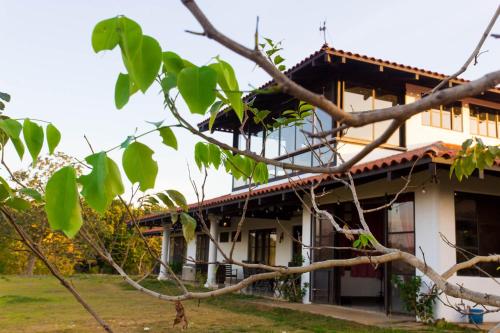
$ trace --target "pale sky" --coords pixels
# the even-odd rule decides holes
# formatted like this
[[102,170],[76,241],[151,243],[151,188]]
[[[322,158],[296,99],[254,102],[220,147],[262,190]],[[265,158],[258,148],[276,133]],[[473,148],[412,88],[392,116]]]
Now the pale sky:
[[[6,111],[11,117],[30,117],[52,121],[63,133],[60,151],[82,158],[90,153],[83,139],[84,133],[88,136],[97,150],[107,149],[120,143],[138,127],[139,133],[152,127],[144,121],[173,120],[162,107],[162,101],[155,86],[145,95],[136,94],[125,108],[119,111],[114,108],[114,86],[118,73],[124,70],[118,50],[94,55],[90,42],[91,31],[98,21],[121,14],[136,20],[143,27],[143,32],[156,38],[160,43],[164,51],[171,50],[199,65],[209,62],[212,57],[218,55],[232,64],[236,71],[242,89],[248,88],[248,83],[257,86],[269,79],[265,74],[250,63],[206,38],[185,34],[184,29],[199,30],[199,26],[179,1],[171,0],[58,1],[50,0],[38,1],[2,0],[0,6],[0,91],[9,92],[13,98]],[[256,16],[260,16],[260,34],[276,40],[283,40],[286,65],[291,66],[321,47],[324,38],[318,30],[320,23],[326,20],[328,43],[333,47],[449,74],[459,68],[473,49],[498,4],[498,0],[394,1],[278,1],[274,0],[230,1],[208,0],[198,2],[216,27],[244,44],[252,45]],[[191,165],[192,174],[199,177],[193,158],[193,147],[197,139],[185,132],[176,130],[180,146],[177,152],[163,145],[158,135],[152,135],[140,141],[151,145],[160,168],[155,190],[174,188],[183,192],[190,200],[194,198],[187,174],[187,162]],[[488,38],[478,65],[469,69],[462,77],[472,80],[499,67],[500,41]],[[220,172],[211,171],[207,187],[208,197],[229,193],[231,186],[230,177]],[[22,163],[11,163],[16,168],[29,166],[29,159],[26,155]],[[122,150],[111,155],[120,165]],[[202,121],[202,116],[189,116],[193,122]],[[7,154],[10,161],[18,160],[14,154]],[[492,30],[500,34],[500,24]]]

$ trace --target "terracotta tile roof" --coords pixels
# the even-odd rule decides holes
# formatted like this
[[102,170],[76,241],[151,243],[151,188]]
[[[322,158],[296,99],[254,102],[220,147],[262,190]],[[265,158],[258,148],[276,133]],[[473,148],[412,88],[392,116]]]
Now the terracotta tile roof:
[[[348,58],[360,61],[393,68],[399,70],[405,71],[438,79],[443,79],[447,77],[447,75],[429,70],[403,64],[369,56],[333,48],[325,44],[320,49],[314,52],[296,64],[285,71],[284,74],[288,75],[294,72],[310,60],[323,54],[327,54],[335,56]],[[466,83],[471,81],[461,78],[457,78],[450,81],[454,83]],[[269,87],[275,80],[270,80],[256,89],[263,89]],[[493,88],[489,90],[500,94],[500,88]],[[202,126],[210,120],[208,118],[197,125]],[[228,110],[227,107],[219,112],[218,116],[222,114]],[[242,98],[247,99],[253,95],[251,92]]]
[[[426,146],[410,150],[402,153],[396,154],[355,165],[350,170],[353,175],[360,174],[374,170],[383,169],[424,158],[430,158],[439,164],[443,160],[449,160],[453,158],[460,149],[460,146],[441,142],[439,141]],[[310,176],[287,182],[255,189],[251,192],[250,196],[255,197],[270,193],[293,189],[297,187],[308,186],[315,183],[332,180],[332,176],[327,174]],[[202,204],[202,208],[208,208],[226,203],[234,202],[244,200],[248,194],[248,191],[237,193],[232,193],[206,200]],[[140,219],[143,220],[165,216],[165,212],[144,216]],[[189,209],[198,208],[198,203],[189,205]]]
[[157,234],[161,234],[163,231],[163,227],[153,227],[155,228],[148,229],[143,231],[142,234],[145,236],[152,236]]

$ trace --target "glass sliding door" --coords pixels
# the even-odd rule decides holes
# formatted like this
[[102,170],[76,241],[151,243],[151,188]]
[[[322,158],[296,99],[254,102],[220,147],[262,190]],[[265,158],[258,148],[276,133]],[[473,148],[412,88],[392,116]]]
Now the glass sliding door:
[[261,230],[254,230],[249,232],[249,250],[248,261],[254,263],[260,263],[268,265],[275,265],[276,253],[276,229],[263,229]]
[[[415,255],[414,210],[414,206],[413,195],[404,197],[390,207],[387,212],[387,220],[388,226],[387,239],[389,248],[390,246]],[[415,275],[415,269],[411,266],[401,261],[395,261],[388,264],[389,267],[387,279],[387,284],[389,292],[387,296],[389,300],[387,312],[394,313],[405,313],[406,311],[401,300],[400,291],[397,289],[392,281],[395,277],[407,281]]]

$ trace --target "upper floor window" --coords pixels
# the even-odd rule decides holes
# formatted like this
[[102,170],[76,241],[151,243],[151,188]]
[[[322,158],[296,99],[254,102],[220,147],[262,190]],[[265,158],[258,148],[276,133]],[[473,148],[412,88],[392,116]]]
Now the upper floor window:
[[441,106],[438,108],[427,110],[422,113],[422,124],[428,126],[436,127],[446,129],[457,131],[463,131],[462,122],[462,110],[461,103],[459,102],[451,105]]
[[[387,92],[381,89],[375,89],[368,87],[347,82],[343,82],[342,96],[343,108],[346,112],[355,112],[372,110],[390,107],[394,106],[398,104],[398,96],[395,94]],[[384,121],[355,128],[355,127],[349,129],[345,134],[346,137],[368,141],[372,141],[378,137],[389,127],[391,120]],[[399,129],[387,140],[388,144],[399,146],[400,142]]]
[[500,137],[500,121],[498,113],[500,111],[482,106],[471,104],[469,104],[470,114],[470,133],[483,136],[496,137],[496,138]]

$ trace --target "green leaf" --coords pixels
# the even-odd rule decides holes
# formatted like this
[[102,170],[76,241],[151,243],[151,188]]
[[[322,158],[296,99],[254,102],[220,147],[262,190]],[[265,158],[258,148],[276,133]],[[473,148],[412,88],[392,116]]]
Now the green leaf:
[[158,167],[157,162],[152,159],[154,151],[144,144],[138,142],[134,142],[129,145],[124,152],[122,159],[122,163],[125,173],[130,181],[134,183],[138,182],[140,186],[140,190],[143,191],[154,187],[155,182],[158,171]]
[[94,52],[98,53],[103,50],[111,50],[115,48],[119,41],[118,27],[117,25],[119,20],[118,16],[113,18],[107,19],[100,22],[95,26],[92,35],[92,45]]
[[203,165],[207,168],[209,161],[209,153],[208,148],[206,144],[202,142],[198,142],[195,146],[195,162],[200,170],[202,170],[201,169]]
[[66,166],[54,173],[47,183],[45,193],[46,201],[45,210],[47,214],[48,221],[52,229],[62,231],[70,238],[74,237],[80,229],[83,222],[81,214],[81,208],[79,202],[78,190],[76,180],[76,173],[74,167]]
[[166,191],[172,200],[180,207],[184,210],[186,210],[188,209],[187,202],[183,194],[175,190],[171,189]]
[[[136,57],[140,50],[143,37],[142,30],[139,24],[132,20],[124,16],[117,17],[117,30],[119,37],[119,44],[122,52],[122,56],[124,59],[125,65],[127,68],[127,61],[132,61]],[[129,69],[129,74],[131,74],[130,71]]]
[[262,162],[258,162],[256,166],[254,172],[254,179],[255,183],[259,183],[264,184],[268,182],[269,175],[268,173],[268,169],[266,164]]
[[162,58],[161,48],[158,42],[152,37],[144,35],[142,38],[142,43],[139,52],[137,52],[131,57],[124,57],[124,62],[127,69],[132,80],[144,94],[155,80],[161,66]]
[[0,201],[2,201],[9,197],[13,197],[13,193],[10,187],[4,178],[0,177]]
[[5,205],[6,205],[18,211],[25,211],[31,207],[30,203],[27,201],[21,198],[17,197],[12,197],[5,201]]
[[177,76],[174,74],[169,73],[168,75],[161,80],[161,86],[163,91],[165,95],[168,95],[171,89],[175,88],[177,85]]
[[149,36],[142,36],[142,43],[141,52],[138,53],[136,58],[132,62],[133,68],[132,72],[134,73],[133,77],[135,82],[141,91],[144,93],[155,80],[161,65],[161,47],[157,40]]
[[20,193],[28,196],[35,200],[37,202],[42,202],[43,200],[42,195],[36,190],[32,188],[21,188],[18,192]]
[[92,171],[87,175],[83,175],[79,178],[79,182],[83,185],[82,194],[89,205],[99,213],[103,214],[117,195],[123,194],[124,188],[118,167],[114,161],[107,156],[105,152],[100,152],[86,157],[86,162],[92,166]]
[[157,129],[161,127],[164,122],[164,120],[159,121],[155,122],[151,121],[145,121],[148,123],[156,127]]
[[197,224],[195,219],[188,214],[186,213],[181,213],[180,216],[180,220],[182,225],[183,235],[187,243],[194,239],[196,226]]
[[218,169],[221,163],[221,152],[218,146],[214,144],[208,144],[209,158],[209,162],[216,168],[214,169]]
[[243,118],[244,109],[242,99],[242,92],[239,91],[239,86],[233,69],[230,64],[217,58],[218,62],[209,66],[217,72],[217,82],[221,88],[224,92],[231,105],[231,106],[241,122]]
[[224,103],[221,101],[217,101],[210,107],[209,114],[210,112],[209,126],[209,130],[211,131],[216,118],[218,113],[220,109]]
[[168,52],[163,52],[162,58],[163,60],[164,71],[177,75],[184,67],[185,69],[185,63],[181,57],[175,53],[170,51],[166,51]]
[[11,98],[11,96],[10,95],[6,93],[0,92],[0,99],[4,100],[6,102],[10,102]]
[[5,108],[5,104],[1,101],[0,102],[0,109],[2,112]]
[[48,124],[46,129],[47,143],[48,143],[49,151],[50,154],[53,154],[61,139],[61,134],[59,130],[52,124]]
[[17,153],[21,160],[23,158],[25,150],[24,145],[21,139],[17,138],[12,138],[11,140],[14,146]]
[[120,73],[117,79],[115,86],[115,105],[117,109],[121,109],[122,108],[128,103],[130,95],[130,79],[128,74],[126,74]]
[[275,65],[279,65],[281,63],[285,60],[282,56],[278,55],[274,58],[274,63]]
[[33,166],[35,165],[39,154],[41,150],[43,145],[44,137],[43,128],[35,123],[29,120],[30,119],[25,119],[23,126],[23,134],[26,145],[31,156],[33,160]]
[[22,125],[17,121],[13,119],[10,118],[0,119],[0,129],[4,131],[11,139],[14,138],[19,138],[22,129]]
[[176,150],[178,149],[178,145],[176,137],[172,130],[168,127],[162,127],[157,131],[159,131],[161,138],[162,136],[163,141],[162,141],[164,144],[173,148]]
[[160,192],[156,194],[159,199],[170,209],[176,210],[176,207],[172,200],[165,194]]
[[184,99],[192,113],[204,115],[208,107],[214,102],[216,95],[217,73],[212,68],[205,66],[201,67],[190,67],[182,69],[178,76],[177,84],[180,93]]

